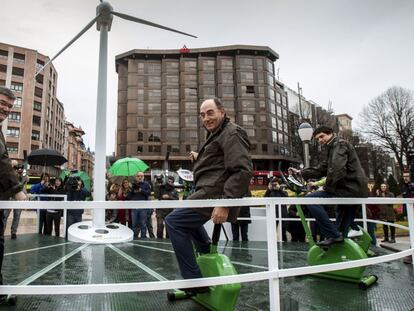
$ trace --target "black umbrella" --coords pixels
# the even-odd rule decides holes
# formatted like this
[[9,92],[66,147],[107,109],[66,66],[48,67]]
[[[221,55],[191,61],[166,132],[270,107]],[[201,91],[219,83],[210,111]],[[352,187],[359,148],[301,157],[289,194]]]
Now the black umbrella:
[[60,152],[50,149],[38,149],[31,152],[28,157],[28,164],[32,165],[49,166],[61,165],[68,161],[67,160]]

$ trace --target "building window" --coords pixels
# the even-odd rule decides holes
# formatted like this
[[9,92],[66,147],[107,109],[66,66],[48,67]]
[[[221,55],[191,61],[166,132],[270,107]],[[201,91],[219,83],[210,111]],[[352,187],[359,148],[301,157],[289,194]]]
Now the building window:
[[3,59],[7,59],[8,57],[8,51],[4,50],[1,50],[0,48],[0,58]]
[[137,62],[137,73],[142,74],[146,73],[145,72],[145,63],[143,62]]
[[197,88],[185,88],[184,91],[184,96],[186,99],[197,98]]
[[215,77],[214,73],[207,72],[203,72],[202,75],[201,79],[202,84],[215,84]]
[[274,74],[274,71],[273,62],[269,60],[266,61],[267,71],[268,71],[273,74]]
[[149,145],[148,148],[148,152],[157,153],[161,152],[161,146],[159,145]]
[[10,90],[11,88],[11,90],[19,92],[23,92],[23,84],[21,83],[15,82],[11,82]]
[[8,127],[6,132],[7,136],[15,137],[19,137],[20,131],[20,129],[18,128],[12,127]]
[[234,87],[232,86],[222,86],[222,92],[223,92],[222,96],[225,97],[234,97]]
[[249,128],[247,128],[245,129],[248,136],[254,138],[255,136],[255,129]]
[[215,60],[209,59],[210,60],[202,59],[201,62],[203,71],[204,70],[214,70],[215,68]]
[[161,113],[161,104],[159,103],[148,103],[148,113],[150,114],[154,114]]
[[136,151],[138,153],[143,153],[143,146],[142,145],[138,145]]
[[184,63],[184,71],[192,71],[196,70],[197,66],[197,62],[194,60],[185,60]]
[[18,153],[18,143],[8,142],[7,145],[7,152],[10,153]]
[[197,83],[197,75],[193,74],[185,74],[187,75],[183,75],[183,79],[184,81],[183,80],[184,85],[198,84]]
[[263,153],[267,153],[268,149],[268,145],[266,144],[262,144],[262,151]]
[[284,144],[284,135],[282,133],[278,133],[278,138],[279,144]]
[[242,96],[254,97],[255,95],[255,90],[254,85],[248,85],[246,86],[241,86]]
[[23,77],[24,75],[24,69],[22,68],[16,67],[12,67],[12,75],[19,76],[19,77]]
[[165,76],[166,86],[177,86],[178,88],[179,82],[179,76],[177,75],[167,75]]
[[161,72],[161,65],[160,61],[159,63],[150,62],[152,63],[147,63],[147,72],[150,73],[156,73],[160,74]]
[[167,89],[166,90],[166,98],[169,99],[174,98],[178,98],[179,96],[179,89],[175,88],[169,88]]
[[41,126],[41,117],[37,116],[33,116],[32,120],[33,124],[33,125],[40,126]]
[[161,87],[161,77],[159,76],[148,76],[148,86],[151,87]]
[[252,58],[242,57],[240,59],[240,68],[244,69],[248,69],[253,70],[253,60]]
[[269,102],[269,105],[270,111],[272,114],[276,114],[276,104],[272,102]]
[[267,120],[267,115],[260,115],[260,122],[266,124]]
[[231,72],[222,72],[221,75],[221,82],[224,83],[233,84],[234,80],[233,77],[233,73]]
[[254,84],[254,77],[253,72],[241,72],[240,75],[241,83],[250,83]]
[[282,95],[280,93],[276,93],[276,102],[279,104],[283,103],[282,102],[281,97],[282,99]]
[[197,113],[197,103],[195,102],[185,102],[185,113]]
[[283,130],[283,121],[280,119],[278,119],[277,124],[278,122],[277,126],[278,125],[277,127],[280,132],[284,131]]
[[202,87],[202,96],[203,94],[202,98],[204,99],[208,99],[212,98],[216,96],[215,89],[215,87]]
[[283,129],[285,133],[288,133],[288,125],[286,121],[283,123]]
[[197,140],[198,138],[198,132],[195,130],[187,130],[183,131],[183,136],[188,140]]
[[179,111],[179,104],[175,102],[167,102],[166,105],[166,113],[178,113]]
[[14,103],[14,108],[20,108],[22,105],[22,98],[20,97],[16,97],[16,99]]
[[13,58],[13,60],[14,62],[24,64],[25,62],[25,55],[23,54],[18,53],[14,53]]
[[169,62],[165,62],[166,73],[167,72],[177,72],[179,67],[179,63],[176,61],[167,61]]
[[179,147],[178,145],[167,145],[167,151],[174,153],[178,153],[180,152]]
[[186,116],[184,119],[184,124],[185,122],[184,126],[187,127],[197,127],[197,116]]
[[148,90],[148,99],[151,101],[160,101],[161,99],[161,90],[155,89],[152,89]]
[[272,132],[272,141],[275,143],[277,143],[277,132],[273,131]]
[[18,112],[11,112],[8,117],[9,122],[10,121],[19,123],[21,119],[21,114]]
[[268,89],[268,98],[272,99],[270,100],[275,100],[275,91],[273,89],[269,88]]
[[148,128],[160,128],[161,126],[161,117],[148,117],[147,120],[148,124]]
[[282,108],[280,106],[276,106],[277,110],[277,116],[281,118],[283,117],[282,112]]
[[242,107],[242,111],[245,112],[254,112],[256,111],[255,102],[254,100],[243,100],[241,101]]
[[258,70],[262,70],[264,69],[264,65],[263,61],[265,61],[261,58],[256,58],[256,69]]
[[173,127],[174,128],[178,128],[179,126],[179,118],[177,117],[166,117],[166,126],[169,128]]
[[242,118],[243,122],[243,125],[246,126],[253,126],[254,124],[254,116],[252,115],[243,114]]
[[0,72],[6,73],[7,71],[7,65],[1,64],[0,65]]
[[222,103],[224,107],[226,112],[234,112],[235,108],[234,110],[234,101],[224,100],[223,99]]
[[228,58],[224,58],[219,60],[220,68],[222,69],[229,70],[233,70],[233,59]]
[[35,88],[35,96],[42,98],[43,92],[42,88],[36,87]]
[[143,135],[144,137],[143,132],[139,131],[138,131],[137,134],[137,141],[143,141]]
[[152,133],[147,133],[149,134],[148,137],[148,142],[160,142],[161,140],[160,141],[161,133],[159,132],[150,132]]
[[169,130],[166,132],[166,136],[167,140],[178,140],[179,138],[179,131],[175,131]]
[[277,128],[277,124],[276,119],[275,117],[270,118],[272,119],[272,128],[276,129]]

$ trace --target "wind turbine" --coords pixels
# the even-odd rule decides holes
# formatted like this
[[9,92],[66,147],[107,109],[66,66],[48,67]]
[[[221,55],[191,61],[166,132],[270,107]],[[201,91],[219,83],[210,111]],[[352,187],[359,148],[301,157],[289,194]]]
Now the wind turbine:
[[[126,20],[170,31],[196,38],[196,36],[132,16],[114,11],[112,6],[107,2],[101,0],[96,9],[96,16],[72,39],[53,57],[34,75],[36,76],[43,71],[45,67],[55,59],[69,47],[96,23],[97,29],[100,33],[99,61],[97,99],[95,142],[94,190],[94,200],[101,201],[105,201],[106,143],[106,119],[107,97],[107,65],[108,43],[108,33],[111,29],[113,15]],[[105,225],[105,209],[95,209],[93,212],[93,220],[91,226],[87,223],[80,225],[78,223],[71,226],[68,231],[68,239],[77,242],[100,243],[109,243],[122,242],[132,240],[133,234],[129,228],[118,224],[112,230]]]

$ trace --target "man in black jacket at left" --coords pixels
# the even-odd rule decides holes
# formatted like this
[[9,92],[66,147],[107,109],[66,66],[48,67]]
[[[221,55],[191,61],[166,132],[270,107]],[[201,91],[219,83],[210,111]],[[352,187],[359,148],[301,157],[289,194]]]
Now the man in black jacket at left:
[[[27,196],[23,191],[23,186],[19,182],[16,174],[12,166],[7,150],[5,139],[1,130],[0,131],[0,200],[8,200],[13,196],[15,200],[27,200]],[[0,123],[2,123],[8,116],[12,108],[16,98],[14,94],[7,88],[0,86]],[[4,284],[3,283],[1,272],[2,265],[4,254],[4,228],[5,224],[3,220],[3,209],[0,209],[0,285]],[[6,304],[7,295],[0,295],[0,305]]]

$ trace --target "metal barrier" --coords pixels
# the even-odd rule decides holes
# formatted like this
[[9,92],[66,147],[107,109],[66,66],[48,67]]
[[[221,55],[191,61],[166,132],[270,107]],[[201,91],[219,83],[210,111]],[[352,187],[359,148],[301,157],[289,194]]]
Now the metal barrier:
[[[268,280],[269,284],[269,292],[270,310],[280,310],[280,293],[279,282],[280,278],[318,273],[370,265],[395,260],[410,255],[414,258],[414,199],[392,198],[370,198],[366,199],[348,198],[246,198],[242,199],[222,200],[166,201],[77,201],[73,202],[61,201],[0,201],[0,209],[86,209],[132,209],[137,208],[141,209],[166,208],[198,208],[220,206],[266,206],[266,218],[259,217],[258,221],[266,221],[268,252],[268,271],[230,276],[183,280],[148,282],[75,285],[22,285],[18,286],[8,285],[0,286],[0,294],[32,295],[69,294],[86,294],[167,290],[177,288],[201,286],[210,286],[237,282],[241,283]],[[389,225],[409,230],[410,242],[410,249],[397,253],[359,260],[323,265],[284,269],[279,269],[277,257],[277,242],[276,221],[281,222],[289,219],[282,219],[281,214],[276,218],[276,208],[281,209],[281,205],[289,205],[292,204],[306,205],[311,204],[341,205],[370,204],[406,204],[409,228],[394,224]],[[371,220],[366,219],[366,213],[362,213],[364,225]],[[378,223],[384,223],[379,221],[372,221]]]

